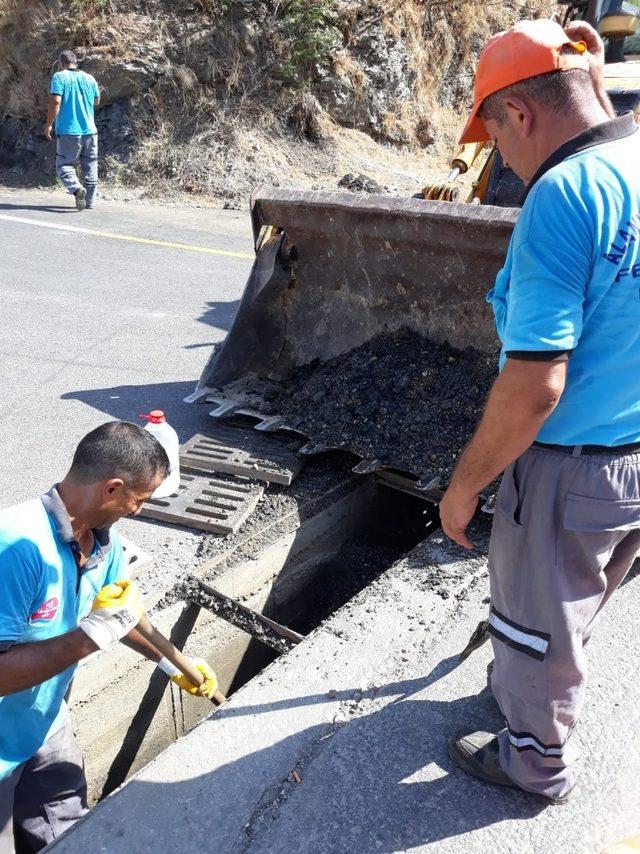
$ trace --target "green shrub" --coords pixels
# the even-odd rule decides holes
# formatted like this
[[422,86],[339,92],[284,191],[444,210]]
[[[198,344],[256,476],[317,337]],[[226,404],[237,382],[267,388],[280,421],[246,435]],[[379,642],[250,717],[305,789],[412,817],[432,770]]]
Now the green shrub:
[[332,54],[342,41],[339,16],[334,7],[333,0],[293,0],[285,7],[282,23],[287,40],[290,44],[289,59],[280,68],[280,72],[286,80],[302,82],[316,67],[329,63]]

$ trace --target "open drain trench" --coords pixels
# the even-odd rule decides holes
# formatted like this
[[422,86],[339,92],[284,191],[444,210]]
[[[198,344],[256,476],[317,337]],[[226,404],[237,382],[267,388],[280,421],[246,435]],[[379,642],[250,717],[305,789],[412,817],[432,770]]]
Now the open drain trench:
[[[327,483],[328,500],[295,528],[237,564],[221,555],[213,567],[201,567],[197,576],[223,594],[304,636],[421,542],[438,524],[434,505],[381,484],[372,477],[350,476],[340,490]],[[167,682],[165,677],[121,648],[95,658],[79,669],[70,701],[78,739],[85,750],[91,801],[107,794],[212,710],[201,698],[188,697]],[[221,690],[229,697],[277,657],[278,652],[204,609],[183,601],[190,591],[183,581],[153,614],[153,623],[188,655],[206,656],[218,674]]]
[[[334,529],[335,537],[325,537],[313,544],[296,559],[282,569],[261,611],[279,623],[305,636],[416,545],[436,526],[433,506],[372,482],[358,486],[356,491],[362,505],[356,508],[349,501],[349,518],[338,519]],[[254,636],[238,665],[235,676],[226,693],[230,695],[255,675],[279,654],[254,637],[260,635],[260,625],[249,627]],[[182,592],[188,597],[190,590],[186,584]],[[324,513],[331,514],[336,508],[330,506]]]

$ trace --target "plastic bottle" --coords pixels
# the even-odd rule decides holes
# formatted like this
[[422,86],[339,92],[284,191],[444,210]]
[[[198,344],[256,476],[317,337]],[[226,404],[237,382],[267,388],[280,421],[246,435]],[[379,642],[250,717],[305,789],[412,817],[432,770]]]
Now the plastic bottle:
[[140,414],[140,418],[148,420],[145,429],[152,433],[164,448],[169,459],[170,470],[168,475],[152,494],[151,498],[160,498],[169,496],[177,493],[180,483],[179,448],[179,440],[176,432],[166,421],[164,412],[160,410],[153,410],[146,414]]

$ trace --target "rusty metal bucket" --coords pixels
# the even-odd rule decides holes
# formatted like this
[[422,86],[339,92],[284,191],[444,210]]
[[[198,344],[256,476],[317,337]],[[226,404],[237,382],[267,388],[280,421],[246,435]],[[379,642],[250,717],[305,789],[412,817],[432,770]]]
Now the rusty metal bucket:
[[453,346],[495,350],[497,343],[486,295],[503,260],[519,210],[384,196],[363,197],[341,192],[310,192],[259,187],[252,199],[251,210],[257,254],[235,321],[225,341],[212,353],[191,400],[206,396],[207,392],[249,375],[272,379],[284,379],[293,369],[317,359],[326,360],[362,344],[380,332],[406,327],[437,341],[447,341]]

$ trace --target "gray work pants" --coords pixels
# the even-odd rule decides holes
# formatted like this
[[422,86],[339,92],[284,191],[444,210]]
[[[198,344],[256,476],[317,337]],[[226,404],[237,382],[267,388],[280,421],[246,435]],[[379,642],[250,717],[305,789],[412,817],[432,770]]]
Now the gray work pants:
[[570,737],[584,701],[587,673],[585,647],[601,609],[625,577],[640,549],[640,455],[575,456],[534,446],[505,471],[497,498],[489,560],[491,595],[490,629],[495,659],[491,686],[507,725],[499,734],[500,762],[506,773],[524,790],[560,797],[573,787],[577,774],[577,749]]
[[81,185],[76,172],[76,162],[80,162],[83,178],[87,191],[87,204],[92,205],[98,180],[98,134],[89,135],[58,135],[56,143],[56,173],[69,193],[74,194]]
[[69,718],[63,727],[50,738],[31,759],[19,766],[7,777],[0,779],[0,854],[28,854],[39,851],[59,836],[87,811],[87,790],[82,753],[73,733]]

